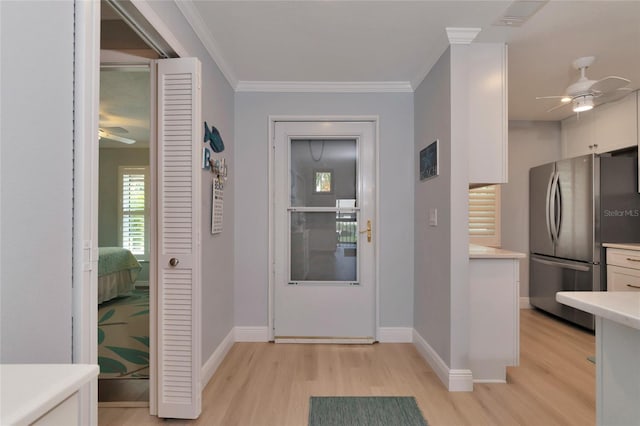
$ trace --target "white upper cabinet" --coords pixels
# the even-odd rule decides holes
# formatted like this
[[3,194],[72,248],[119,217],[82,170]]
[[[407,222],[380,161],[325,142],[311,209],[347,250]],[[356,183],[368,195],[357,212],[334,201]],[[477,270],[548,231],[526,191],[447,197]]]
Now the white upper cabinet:
[[470,71],[468,84],[469,104],[469,184],[493,184],[506,183],[508,179],[508,143],[507,130],[508,126],[507,103],[507,45],[500,43],[472,43],[470,49],[469,62],[468,66]]
[[624,148],[638,146],[638,124],[639,118],[637,100],[638,92],[634,92],[621,100],[601,105],[590,111],[570,117],[562,121],[562,150],[564,159],[591,153],[604,153]]

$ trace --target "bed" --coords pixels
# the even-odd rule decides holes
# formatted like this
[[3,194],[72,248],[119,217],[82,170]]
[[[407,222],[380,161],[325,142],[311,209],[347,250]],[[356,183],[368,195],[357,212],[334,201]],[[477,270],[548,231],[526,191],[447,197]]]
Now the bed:
[[134,289],[135,282],[141,269],[141,265],[129,250],[119,247],[99,247],[98,274],[98,304],[120,297],[130,295]]

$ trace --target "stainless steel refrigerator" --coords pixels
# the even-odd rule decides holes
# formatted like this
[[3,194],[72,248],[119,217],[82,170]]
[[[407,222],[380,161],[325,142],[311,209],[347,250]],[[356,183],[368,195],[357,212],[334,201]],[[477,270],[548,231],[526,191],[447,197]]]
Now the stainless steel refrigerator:
[[555,302],[555,294],[560,291],[606,291],[605,251],[600,244],[607,242],[640,242],[640,196],[637,191],[637,156],[607,156],[587,155],[530,168],[530,271],[529,292],[530,302],[533,306],[593,330],[595,323],[592,315]]

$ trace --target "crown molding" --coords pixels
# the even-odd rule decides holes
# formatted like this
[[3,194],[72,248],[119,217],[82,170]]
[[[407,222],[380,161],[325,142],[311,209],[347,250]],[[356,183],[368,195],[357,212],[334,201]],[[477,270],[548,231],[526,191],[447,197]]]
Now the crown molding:
[[266,81],[239,81],[236,87],[236,92],[284,92],[313,93],[413,93],[413,89],[410,82],[401,81],[389,82],[326,82]]
[[233,72],[232,69],[224,59],[218,47],[206,26],[192,0],[173,0],[194,31],[215,63],[234,90],[239,83]]
[[446,30],[447,34],[450,44],[470,44],[475,38],[481,30],[481,28],[467,28],[447,27]]

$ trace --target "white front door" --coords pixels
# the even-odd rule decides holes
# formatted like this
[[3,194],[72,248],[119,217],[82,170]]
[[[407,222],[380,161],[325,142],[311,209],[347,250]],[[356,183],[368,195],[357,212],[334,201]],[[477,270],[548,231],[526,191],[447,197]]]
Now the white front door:
[[275,265],[274,302],[274,335],[276,342],[295,341],[360,343],[375,341],[375,234],[376,229],[375,204],[375,122],[275,122],[274,145],[274,261]]

